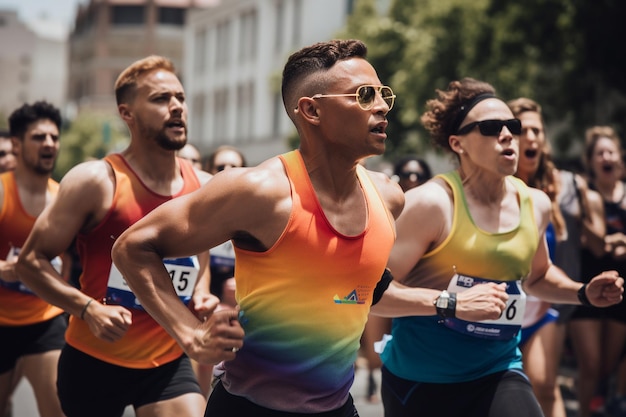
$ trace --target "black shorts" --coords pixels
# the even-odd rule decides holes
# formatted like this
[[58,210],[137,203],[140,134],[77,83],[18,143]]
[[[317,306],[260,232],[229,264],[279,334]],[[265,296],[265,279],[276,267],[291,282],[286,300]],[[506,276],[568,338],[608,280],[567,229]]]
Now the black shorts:
[[383,367],[381,391],[386,417],[503,417],[544,417],[541,409],[533,393],[532,388],[526,376],[520,371],[515,370],[499,372],[471,381],[459,383],[422,383],[406,380],[396,376]]
[[0,355],[0,374],[4,373],[14,368],[19,357],[27,355],[42,353],[54,350],[60,350],[65,344],[65,331],[67,327],[68,318],[66,314],[62,314],[47,321],[30,325],[22,326],[0,326],[0,340],[2,344],[2,355]]
[[111,417],[122,416],[126,407],[130,405],[136,408],[153,403],[174,398],[189,393],[202,394],[188,357],[184,355],[171,362],[156,368],[146,369],[135,369],[118,366],[97,359],[67,345],[63,348],[59,362],[57,388],[62,408],[67,417]]
[[[220,381],[215,386],[209,398],[208,404],[205,413],[205,417],[295,417],[299,416],[306,417],[359,417],[358,413],[354,405],[351,395],[344,405],[338,409],[322,413],[304,414],[272,410],[253,403],[245,398],[228,393]],[[278,391],[275,395],[281,395]]]
[[619,304],[608,307],[578,306],[572,315],[570,320],[603,320],[607,319],[616,321],[623,324],[626,324],[626,299],[623,299]]

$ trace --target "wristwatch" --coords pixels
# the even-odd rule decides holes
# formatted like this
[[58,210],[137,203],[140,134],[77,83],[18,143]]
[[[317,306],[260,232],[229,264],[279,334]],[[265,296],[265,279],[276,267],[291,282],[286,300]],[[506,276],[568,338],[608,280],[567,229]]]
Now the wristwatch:
[[443,319],[447,318],[451,318],[455,317],[456,305],[456,293],[450,293],[445,290],[433,301],[437,311],[437,315]]

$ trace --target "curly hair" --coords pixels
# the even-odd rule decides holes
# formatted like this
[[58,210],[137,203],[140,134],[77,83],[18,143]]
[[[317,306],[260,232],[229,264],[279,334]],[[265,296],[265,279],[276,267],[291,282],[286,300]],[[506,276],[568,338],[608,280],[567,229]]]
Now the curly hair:
[[496,92],[494,87],[485,82],[466,77],[460,80],[450,82],[446,91],[436,89],[437,98],[428,100],[426,104],[427,111],[422,115],[421,120],[423,125],[430,134],[433,144],[449,151],[452,151],[448,141],[449,137],[454,134],[459,125],[464,120],[456,120],[463,111],[463,106],[469,104],[474,98],[484,94],[495,95]]
[[32,104],[25,103],[20,107],[13,111],[9,118],[9,125],[10,135],[21,140],[26,132],[30,124],[39,120],[47,119],[53,122],[61,131],[62,117],[59,109],[53,105],[46,101],[37,101]]

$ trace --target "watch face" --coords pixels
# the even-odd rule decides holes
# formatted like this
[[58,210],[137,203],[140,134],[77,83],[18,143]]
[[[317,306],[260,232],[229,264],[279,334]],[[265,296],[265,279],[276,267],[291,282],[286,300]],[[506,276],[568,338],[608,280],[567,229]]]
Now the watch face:
[[441,295],[437,300],[436,307],[439,308],[446,309],[448,306],[449,297]]

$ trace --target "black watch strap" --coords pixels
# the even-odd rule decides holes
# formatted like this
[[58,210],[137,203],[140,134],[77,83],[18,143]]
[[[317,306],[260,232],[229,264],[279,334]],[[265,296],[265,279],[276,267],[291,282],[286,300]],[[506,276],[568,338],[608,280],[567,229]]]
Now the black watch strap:
[[439,298],[435,300],[435,304],[438,316],[443,319],[448,318],[454,318],[456,313],[456,307],[457,297],[456,299],[457,293],[447,293],[446,291],[448,300],[446,307],[440,307],[438,302]]

